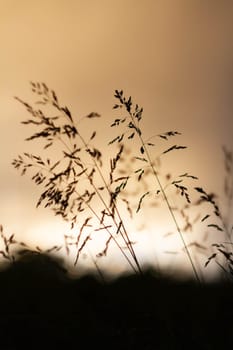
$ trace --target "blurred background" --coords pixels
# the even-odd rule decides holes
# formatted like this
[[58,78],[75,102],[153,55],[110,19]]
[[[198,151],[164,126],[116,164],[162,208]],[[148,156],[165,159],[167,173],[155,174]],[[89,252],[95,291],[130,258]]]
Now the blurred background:
[[[132,95],[133,101],[144,108],[143,125],[145,138],[171,130],[176,130],[183,134],[173,142],[188,146],[186,150],[167,156],[164,166],[164,173],[181,174],[187,172],[199,177],[197,185],[203,186],[207,191],[218,194],[222,210],[227,211],[223,190],[224,170],[223,146],[232,151],[233,111],[232,93],[233,79],[233,7],[232,1],[160,0],[98,0],[74,0],[8,1],[0,0],[0,36],[1,44],[0,67],[1,76],[0,86],[0,221],[6,234],[14,233],[19,240],[23,240],[33,247],[39,245],[43,248],[64,243],[63,238],[69,229],[68,225],[48,210],[35,208],[40,191],[27,177],[21,177],[11,164],[12,160],[22,152],[31,150],[32,145],[23,141],[31,132],[19,122],[29,117],[24,109],[13,97],[17,96],[31,103],[34,99],[30,90],[29,81],[44,82],[56,92],[62,104],[67,105],[77,119],[94,111],[102,115],[100,124],[93,120],[90,129],[98,128],[102,149],[108,151],[108,127],[118,114],[112,110],[115,89],[123,89],[126,95]],[[191,273],[190,265],[182,249],[180,238],[167,234],[175,229],[166,214],[144,209],[140,217],[135,220],[132,227],[138,241],[137,251],[141,260],[151,264],[155,262],[174,272]],[[128,268],[114,250],[111,259],[100,262],[107,271],[121,272]],[[191,242],[198,240],[203,243],[206,236],[206,226],[202,224],[186,238]],[[209,244],[222,240],[221,233],[208,229]],[[209,252],[199,252],[196,257],[200,266],[204,265]],[[217,271],[213,263],[205,272],[211,276]],[[83,259],[83,265],[94,267],[93,262]],[[33,149],[39,153],[42,146],[37,142]]]

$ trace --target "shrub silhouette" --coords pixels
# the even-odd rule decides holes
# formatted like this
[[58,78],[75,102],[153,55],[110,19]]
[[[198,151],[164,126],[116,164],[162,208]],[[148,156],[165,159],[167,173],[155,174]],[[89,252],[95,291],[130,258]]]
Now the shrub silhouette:
[[233,341],[232,328],[233,322],[232,285],[214,283],[204,287],[198,285],[192,281],[183,282],[164,277],[159,277],[154,270],[146,270],[142,276],[132,274],[120,277],[108,283],[101,283],[92,275],[74,279],[70,279],[57,259],[42,254],[28,253],[0,272],[0,280],[1,312],[0,317],[1,335],[1,349],[37,349],[62,346],[73,348],[89,348],[93,346],[105,348],[148,349],[217,349],[221,346],[227,348]]

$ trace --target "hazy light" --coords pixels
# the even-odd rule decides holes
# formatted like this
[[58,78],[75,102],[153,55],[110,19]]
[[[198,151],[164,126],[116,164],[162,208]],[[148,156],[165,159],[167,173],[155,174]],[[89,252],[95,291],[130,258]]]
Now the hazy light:
[[[134,102],[144,106],[144,130],[146,138],[164,131],[177,130],[182,133],[180,141],[189,147],[180,157],[167,156],[165,166],[166,171],[178,175],[186,171],[198,176],[201,184],[211,192],[215,192],[222,196],[223,168],[221,147],[224,143],[232,150],[232,59],[233,7],[230,2],[214,2],[210,5],[204,2],[163,0],[157,1],[147,0],[143,2],[126,0],[114,1],[68,1],[45,1],[37,5],[25,0],[6,4],[1,7],[0,22],[0,32],[2,47],[0,62],[2,69],[0,88],[1,100],[0,134],[1,144],[0,152],[1,172],[0,191],[1,221],[8,234],[15,233],[19,239],[27,241],[31,247],[38,245],[45,246],[64,243],[64,234],[69,233],[69,226],[45,211],[33,209],[40,191],[25,178],[21,179],[9,164],[17,154],[28,150],[31,146],[23,141],[29,132],[19,124],[26,114],[13,98],[14,94],[30,102],[32,97],[27,84],[32,80],[45,82],[56,91],[62,102],[70,108],[77,119],[93,111],[102,114],[102,122],[98,123],[98,130],[104,150],[108,153],[107,144],[110,136],[106,130],[114,116],[111,108],[114,102],[113,95],[115,89],[124,89],[127,95],[132,95]],[[141,261],[170,269],[190,270],[180,239],[174,231],[174,226],[166,209],[162,212],[156,208],[148,210],[144,208],[140,219],[126,220],[133,240],[138,241],[135,247]],[[100,265],[113,271],[121,271],[128,268],[117,250],[111,250],[112,258],[96,259]],[[90,252],[93,258],[83,258],[83,265],[94,266],[95,255],[102,247],[104,238],[99,239],[90,241]],[[197,224],[195,232],[184,234],[190,244],[200,237],[205,237],[205,228]],[[215,241],[216,236],[210,233],[205,244],[209,245]],[[199,250],[198,259],[203,267],[206,257]],[[40,148],[37,144],[34,151],[39,154]],[[91,132],[86,125],[82,124],[87,133]],[[71,260],[76,256],[73,251]]]

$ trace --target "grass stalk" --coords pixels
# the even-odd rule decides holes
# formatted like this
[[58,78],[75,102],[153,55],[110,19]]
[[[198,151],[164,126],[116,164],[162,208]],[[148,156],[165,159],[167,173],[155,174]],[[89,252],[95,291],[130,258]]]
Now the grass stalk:
[[[128,138],[133,139],[135,134],[136,134],[139,139],[141,145],[140,149],[141,153],[145,155],[148,163],[152,171],[152,173],[158,185],[166,204],[171,217],[175,225],[177,231],[184,247],[186,254],[191,265],[196,281],[201,285],[201,281],[194,263],[180,228],[178,224],[177,220],[161,182],[159,177],[155,169],[155,166],[152,161],[146,145],[143,139],[141,130],[139,127],[139,123],[141,119],[143,109],[139,109],[137,104],[134,112],[132,112],[132,102],[131,97],[127,100],[123,95],[123,91],[115,90],[115,96],[118,100],[121,103],[116,105],[112,108],[120,108],[124,107],[126,110],[130,118],[130,121],[127,126],[134,131]],[[119,122],[124,123],[125,119],[121,120],[119,119],[114,121],[116,123],[111,125],[119,125]],[[121,136],[113,140],[113,142],[123,139],[124,135],[123,133]]]

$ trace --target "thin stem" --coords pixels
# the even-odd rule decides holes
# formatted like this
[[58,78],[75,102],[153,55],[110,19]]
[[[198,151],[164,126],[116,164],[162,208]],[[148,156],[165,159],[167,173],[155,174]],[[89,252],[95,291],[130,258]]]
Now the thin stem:
[[[142,138],[141,134],[137,132],[137,134],[139,138],[144,150],[150,166],[152,170],[154,176],[158,184],[169,211],[169,212],[176,227],[177,232],[178,232],[189,260],[193,270],[195,277],[199,284],[201,284],[201,281],[198,274],[192,258],[179,226],[167,196],[162,185],[158,175],[153,164],[150,156],[146,146]],[[133,125],[136,127],[134,119],[131,112],[129,112]]]
[[[84,199],[83,200],[85,204],[92,213],[97,219],[102,227],[107,231],[111,238],[117,246],[135,273],[139,273],[138,272],[135,268],[130,260],[114,236],[106,226],[101,222],[101,218],[99,216],[89,203]],[[44,166],[40,166],[36,164],[32,165],[35,167],[41,168],[40,169],[45,171],[53,175],[55,174],[49,169]],[[75,189],[74,191],[78,197],[82,197],[80,193]],[[66,183],[64,179],[61,180]],[[65,143],[64,144],[68,147]],[[139,272],[141,273],[140,269]]]
[[[142,270],[139,263],[131,242],[124,224],[119,211],[116,205],[116,203],[114,200],[114,206],[124,232],[124,235],[122,232],[120,227],[120,232],[122,237],[132,256],[134,260],[140,274],[142,274]],[[92,183],[91,184],[91,185],[94,189],[100,200],[104,206],[105,208],[112,218],[114,223],[118,229],[119,224],[116,221],[114,215],[112,215],[108,206],[99,192],[98,188]],[[97,170],[103,182],[105,187],[111,197],[111,193],[104,177],[94,157],[91,156],[93,162],[95,167]],[[88,149],[88,145],[85,140],[81,135],[79,132],[78,135],[83,144]],[[66,148],[70,151],[71,151],[68,145],[59,137],[60,140]],[[75,126],[74,122],[73,123]]]

